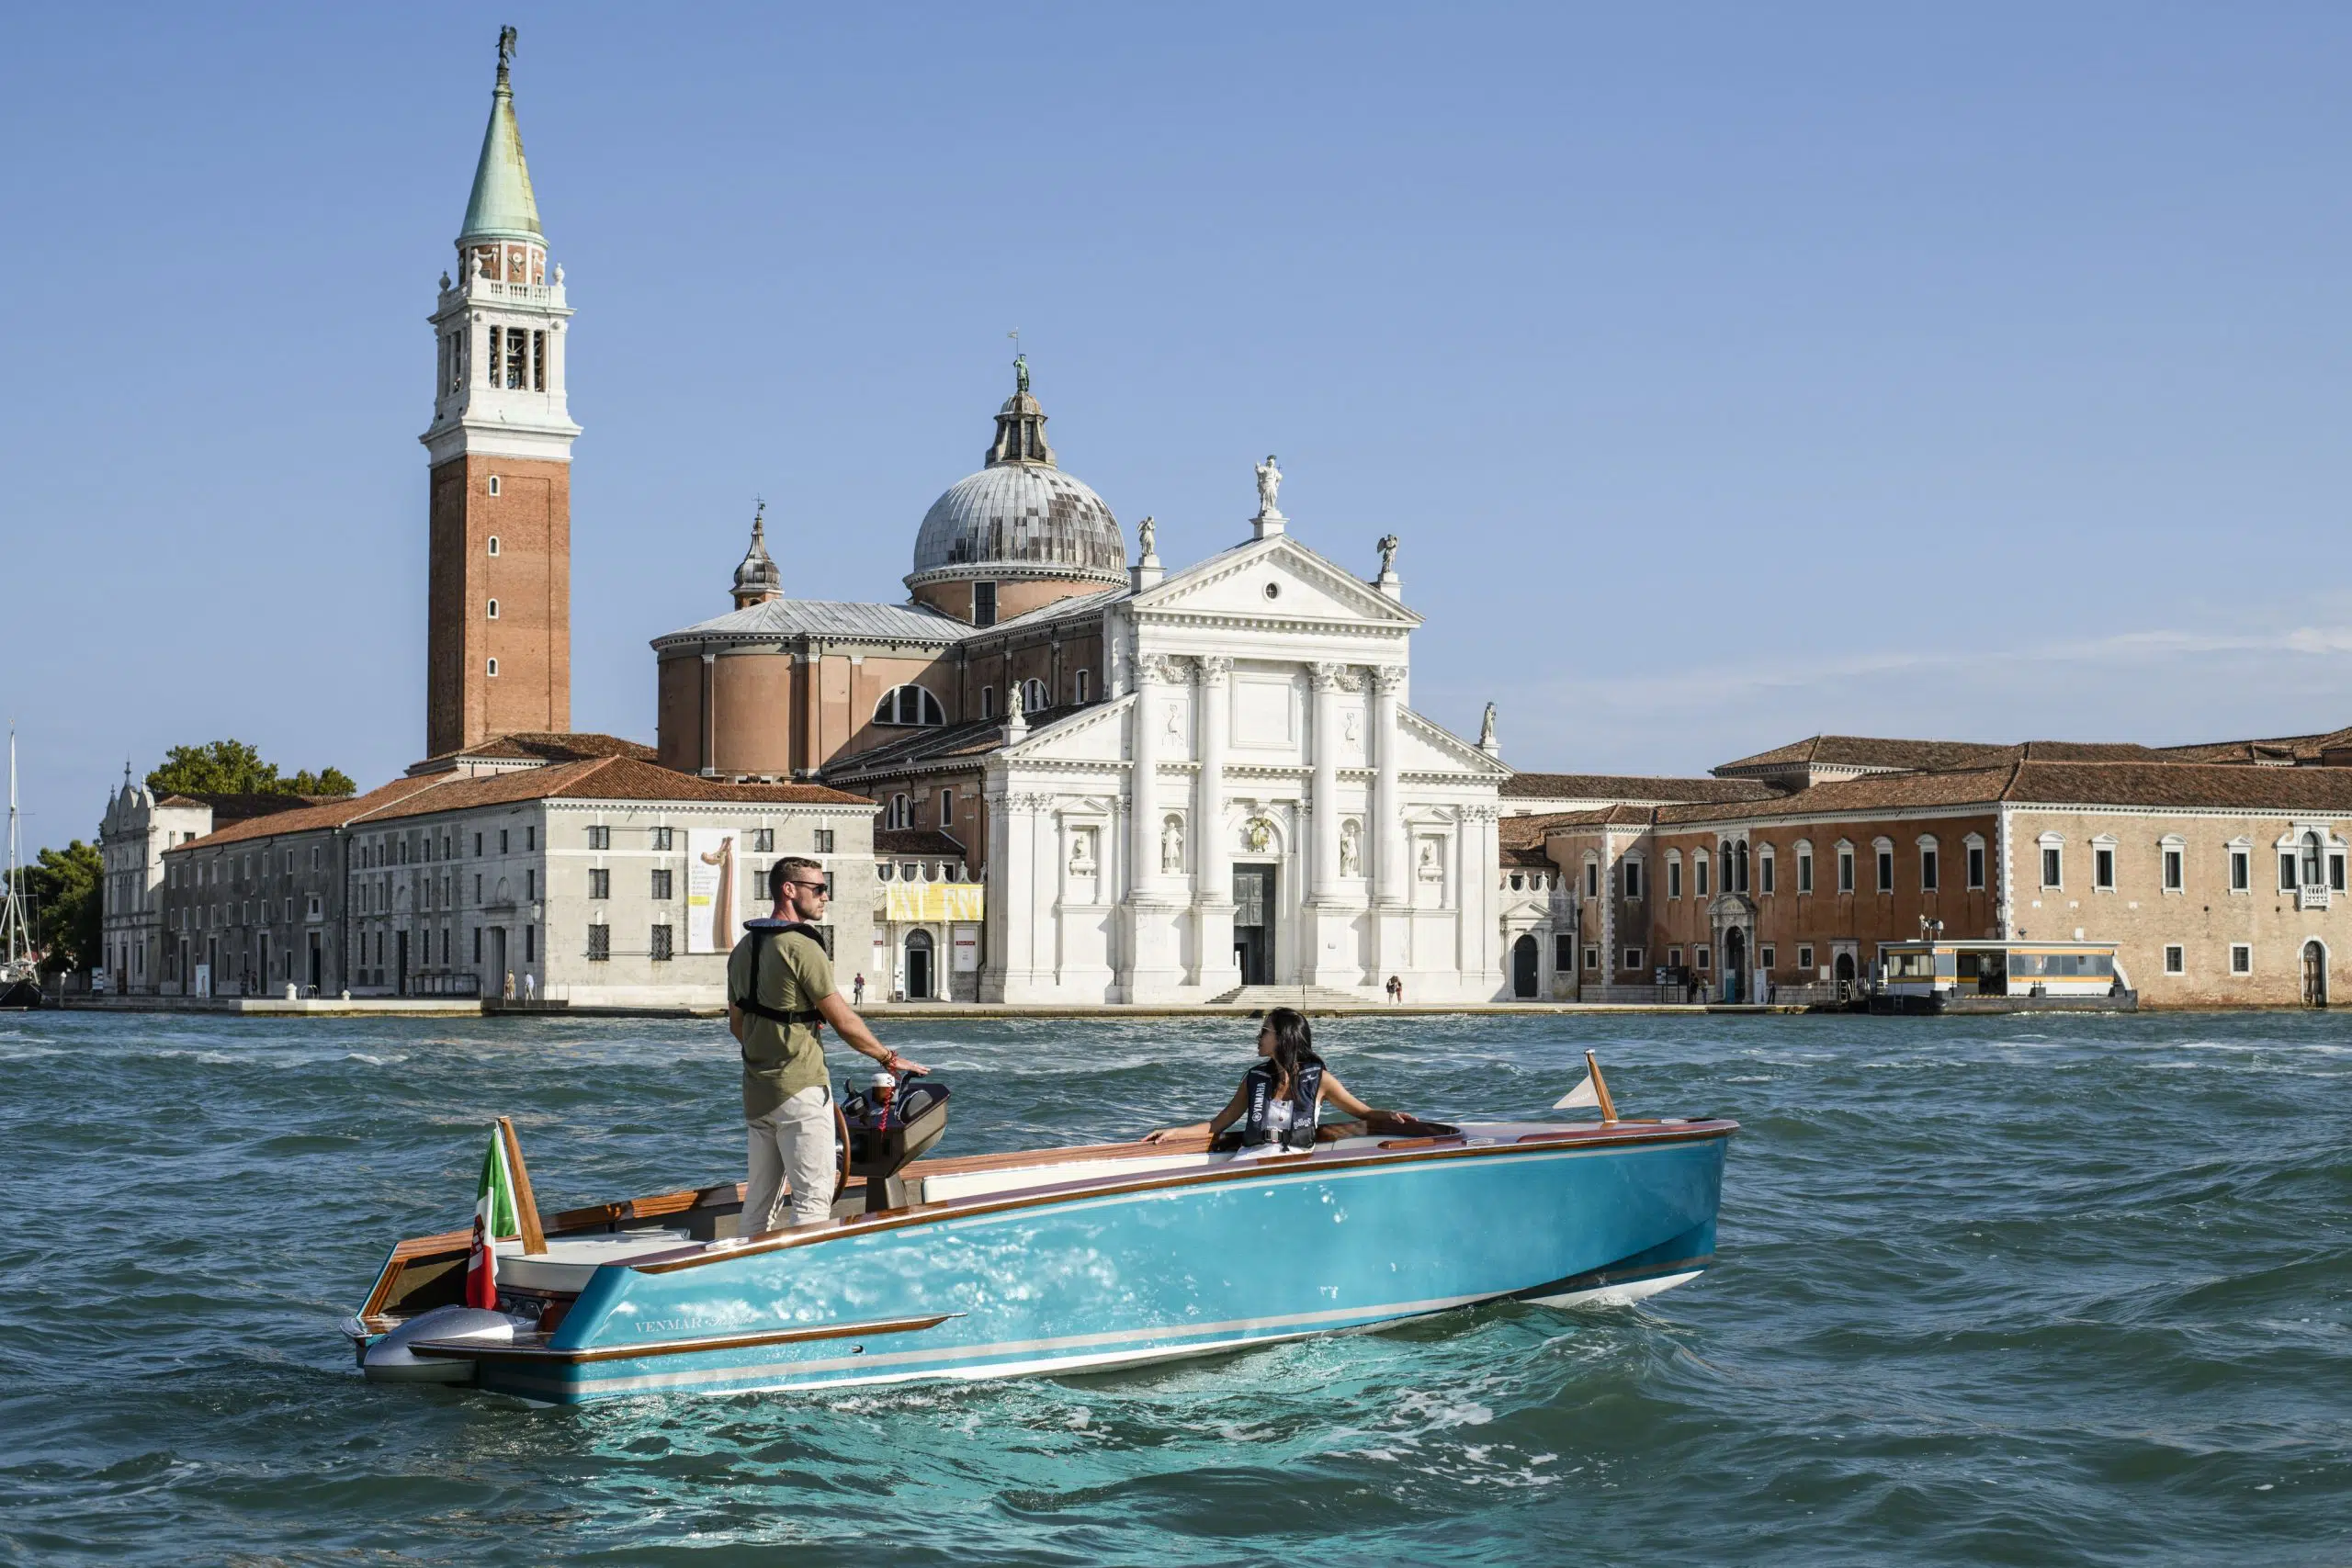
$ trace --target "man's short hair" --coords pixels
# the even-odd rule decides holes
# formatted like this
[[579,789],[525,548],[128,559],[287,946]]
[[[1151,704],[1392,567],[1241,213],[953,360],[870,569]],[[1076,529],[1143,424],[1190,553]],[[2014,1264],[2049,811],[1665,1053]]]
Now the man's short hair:
[[818,878],[824,878],[824,869],[820,863],[804,857],[786,856],[775,862],[767,876],[771,904],[780,904],[785,900],[785,886],[789,881],[808,879],[797,874],[814,873]]

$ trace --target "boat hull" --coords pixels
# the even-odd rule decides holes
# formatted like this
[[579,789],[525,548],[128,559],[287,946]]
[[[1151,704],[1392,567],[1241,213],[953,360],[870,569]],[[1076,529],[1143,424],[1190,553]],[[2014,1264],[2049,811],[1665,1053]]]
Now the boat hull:
[[1511,1296],[1558,1303],[1630,1299],[1692,1278],[1711,1262],[1728,1123],[1710,1123],[1648,1140],[1592,1145],[1465,1144],[1359,1158],[1329,1154],[1235,1162],[1192,1175],[1001,1196],[986,1201],[889,1213],[739,1247],[713,1246],[596,1269],[545,1343],[469,1351],[479,1387],[550,1404],[632,1395],[813,1388],[927,1378],[973,1379],[1072,1372],[1228,1351],[1317,1333],[1364,1328]]

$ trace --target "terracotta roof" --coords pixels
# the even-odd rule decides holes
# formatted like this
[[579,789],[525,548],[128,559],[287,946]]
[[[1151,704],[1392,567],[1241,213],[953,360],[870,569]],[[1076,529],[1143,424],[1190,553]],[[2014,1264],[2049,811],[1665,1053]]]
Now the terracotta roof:
[[1531,819],[1547,823],[1546,832],[1582,828],[1647,826],[1654,822],[1662,807],[1654,806],[1622,804],[1598,809],[1563,814]]
[[1500,784],[1500,794],[1506,798],[1617,800],[1634,802],[1731,801],[1767,798],[1775,793],[1761,780],[1521,773]]
[[405,777],[353,799],[239,823],[182,847],[201,848],[318,829],[330,829],[541,799],[573,799],[872,807],[870,799],[820,785],[798,784],[745,784],[722,783],[673,771],[632,757],[602,757],[495,774],[469,776],[445,773]]
[[2185,745],[2159,749],[2160,754],[2168,760],[2193,762],[2204,761],[2245,764],[2310,763],[2317,761],[2327,750],[2352,744],[2352,728],[2318,734]]
[[333,804],[351,797],[269,793],[174,792],[157,800],[156,805],[201,805],[211,808],[216,828],[232,821],[288,812],[322,804]]
[[934,859],[962,860],[966,858],[966,849],[956,838],[936,829],[876,829],[874,833],[874,846],[877,856],[912,856]]
[[2030,762],[2022,764],[2003,799],[2045,805],[2124,806],[2280,813],[2306,811],[2334,815],[2352,814],[2352,769],[2324,767],[2262,768],[2233,764],[2176,762],[2077,764]]
[[1548,833],[1564,821],[1567,814],[1529,815],[1500,818],[1497,828],[1501,861],[1506,865],[1548,866],[1550,863],[1544,852],[1544,840]]
[[435,771],[463,759],[529,761],[558,762],[602,757],[628,757],[649,762],[659,761],[655,749],[627,739],[594,732],[514,732],[489,738],[473,745],[436,754],[411,766],[411,773]]
[[1800,766],[1940,771],[1995,765],[2017,755],[2015,745],[1821,735],[1720,765],[1713,772],[1721,775],[1732,770]]

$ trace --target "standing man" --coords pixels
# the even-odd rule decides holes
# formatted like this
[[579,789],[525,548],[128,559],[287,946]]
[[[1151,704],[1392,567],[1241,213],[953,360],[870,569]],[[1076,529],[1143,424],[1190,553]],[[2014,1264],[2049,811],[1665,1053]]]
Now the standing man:
[[824,917],[830,895],[822,865],[805,858],[785,857],[767,874],[773,908],[769,918],[746,922],[746,933],[731,952],[728,966],[729,1022],[742,1056],[742,1100],[748,1136],[749,1171],[740,1235],[749,1236],[775,1227],[777,1207],[788,1182],[792,1225],[820,1222],[830,1216],[835,1170],[834,1129],[820,1031],[829,1022],[853,1048],[896,1071],[926,1069],[885,1048],[835,989],[832,967],[813,924]]

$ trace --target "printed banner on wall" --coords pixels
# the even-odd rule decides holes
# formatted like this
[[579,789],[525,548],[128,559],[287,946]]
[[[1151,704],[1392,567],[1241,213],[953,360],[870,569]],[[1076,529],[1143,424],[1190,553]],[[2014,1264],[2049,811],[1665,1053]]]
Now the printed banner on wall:
[[712,953],[731,951],[737,888],[739,832],[731,829],[697,828],[688,830],[686,951],[690,953]]
[[984,885],[977,883],[936,883],[893,881],[883,884],[886,906],[885,918],[892,922],[933,922],[945,920],[978,920],[983,918]]

